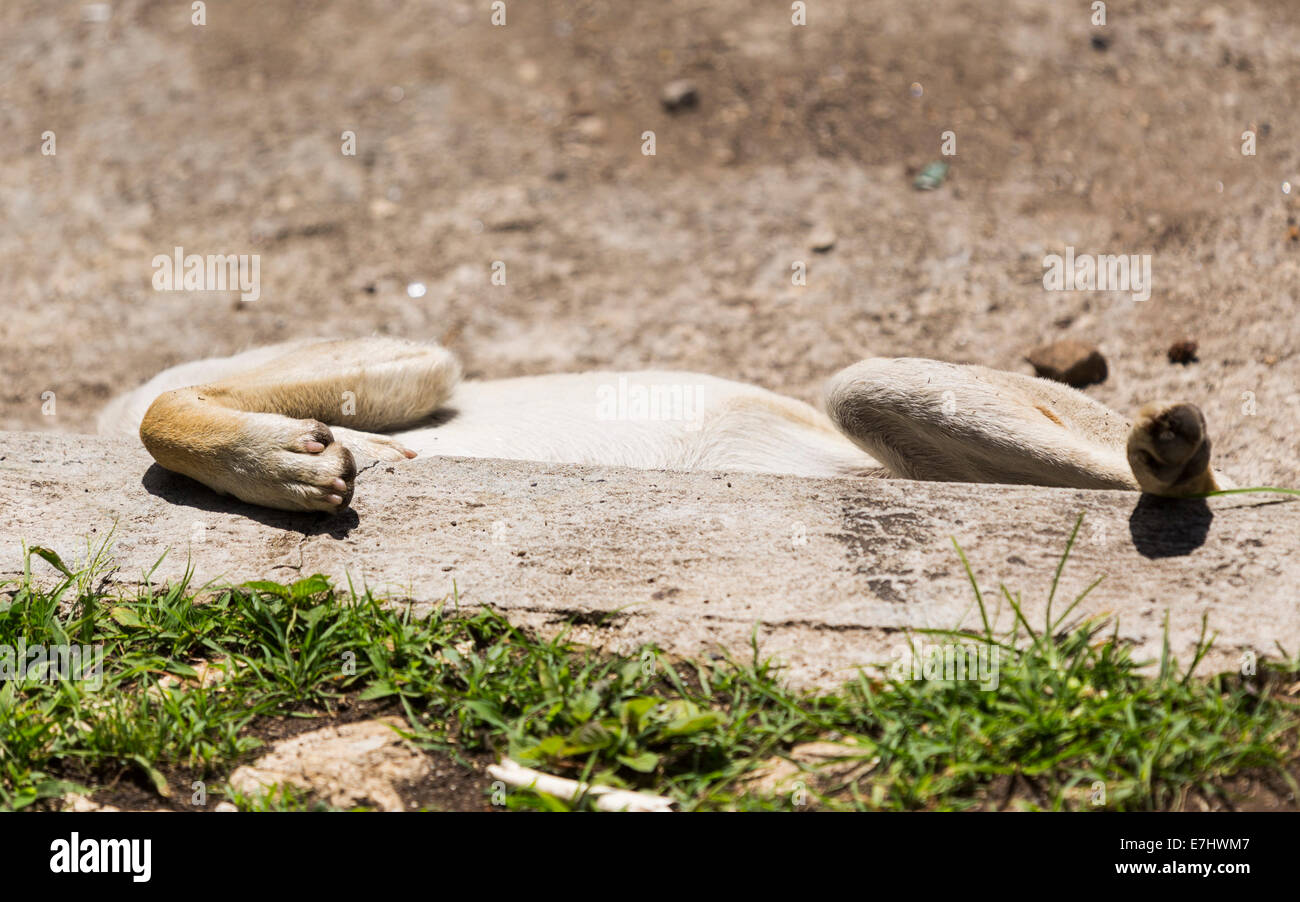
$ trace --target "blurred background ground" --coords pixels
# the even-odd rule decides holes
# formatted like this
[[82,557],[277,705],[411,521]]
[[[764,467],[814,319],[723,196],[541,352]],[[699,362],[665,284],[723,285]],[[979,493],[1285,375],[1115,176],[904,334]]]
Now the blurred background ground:
[[[1211,4],[1158,0],[1111,3],[1099,28],[1086,1],[808,0],[807,26],[792,26],[790,3],[702,0],[556,2],[506,0],[507,25],[493,27],[489,2],[208,2],[206,26],[192,26],[189,2],[59,3],[7,0],[0,20],[0,428],[90,432],[106,398],[177,362],[295,337],[385,334],[441,340],[460,355],[471,378],[590,368],[674,367],[748,380],[815,402],[828,375],[865,355],[920,355],[1030,372],[1021,356],[1039,342],[1070,337],[1098,344],[1110,363],[1108,380],[1088,393],[1127,413],[1156,396],[1192,399],[1207,411],[1222,466],[1241,483],[1300,484],[1300,447],[1292,437],[1298,408],[1300,247],[1289,227],[1300,192],[1300,12],[1287,0]],[[1043,257],[1071,245],[1080,253],[1152,253],[1154,291],[1145,303],[1119,293],[1043,291]],[[243,304],[235,292],[154,292],[152,258],[180,245],[190,254],[261,254],[262,299]],[[958,140],[948,180],[935,192],[913,190],[912,174],[939,155],[943,130]],[[659,99],[665,84],[685,77],[699,90],[696,107],[669,113]],[[1183,337],[1199,342],[1199,362],[1171,365],[1165,348]],[[1258,155],[1243,157],[1241,133],[1258,132]],[[834,232],[830,251],[811,251],[812,234]],[[793,262],[807,263],[807,286],[791,285]],[[489,283],[494,260],[506,263],[506,286]],[[357,156],[342,154],[342,131],[356,132]],[[41,155],[44,131],[56,133],[57,155]],[[641,154],[644,131],[655,131],[656,155]],[[42,392],[56,394],[56,415],[42,414]]]

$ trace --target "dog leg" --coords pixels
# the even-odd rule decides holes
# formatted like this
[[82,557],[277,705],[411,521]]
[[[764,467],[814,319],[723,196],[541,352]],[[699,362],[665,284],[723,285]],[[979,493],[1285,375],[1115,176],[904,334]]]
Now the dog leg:
[[897,476],[914,479],[1038,485],[1101,489],[1138,489],[1126,456],[1129,422],[1075,389],[1047,380],[978,367],[907,358],[865,360],[838,373],[827,387],[827,410],[833,422],[848,437]]
[[368,338],[301,345],[268,362],[213,383],[167,391],[155,399],[141,421],[140,438],[159,465],[193,478],[218,491],[251,503],[284,510],[337,511],[350,503],[356,471],[354,454],[393,460],[416,456],[386,436],[374,434],[374,430],[398,429],[430,415],[446,400],[460,376],[455,358],[443,348],[392,339]]

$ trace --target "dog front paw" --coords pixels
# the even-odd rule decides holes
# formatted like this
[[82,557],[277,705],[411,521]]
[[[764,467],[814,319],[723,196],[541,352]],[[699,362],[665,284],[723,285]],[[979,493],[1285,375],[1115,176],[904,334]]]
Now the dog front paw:
[[314,420],[298,420],[272,415],[253,415],[258,418],[251,423],[241,448],[241,454],[224,489],[244,501],[281,510],[337,512],[348,506],[353,496],[357,467],[352,453],[325,424]]

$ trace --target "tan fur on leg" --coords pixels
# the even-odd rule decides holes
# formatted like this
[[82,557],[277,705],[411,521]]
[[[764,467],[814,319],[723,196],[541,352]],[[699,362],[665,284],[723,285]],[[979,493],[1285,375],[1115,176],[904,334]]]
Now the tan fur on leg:
[[979,367],[915,358],[876,359],[859,362],[838,373],[827,386],[827,409],[833,421],[853,441],[896,474],[914,479],[1040,485],[1098,489],[1138,487],[1123,454],[1129,425],[1124,418],[1076,390],[1048,380]]
[[[415,455],[390,438],[361,431],[398,428],[429,416],[447,397],[459,378],[459,365],[446,349],[391,339],[375,338],[308,344],[250,370],[215,383],[165,392],[152,402],[140,425],[140,439],[161,466],[195,479],[216,490],[259,505],[288,510],[339,510],[351,501],[356,467],[349,441],[365,456],[398,459]],[[343,423],[358,427],[333,433],[328,425]]]

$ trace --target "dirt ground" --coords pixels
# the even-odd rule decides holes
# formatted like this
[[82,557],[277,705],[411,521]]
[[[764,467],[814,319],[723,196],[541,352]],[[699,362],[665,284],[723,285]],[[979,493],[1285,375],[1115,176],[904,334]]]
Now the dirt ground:
[[[172,363],[294,337],[381,333],[441,340],[461,355],[472,378],[587,368],[682,367],[755,382],[815,402],[827,375],[865,355],[922,355],[1029,372],[1023,353],[1042,341],[1069,336],[1097,343],[1110,361],[1110,378],[1089,393],[1128,414],[1153,397],[1186,397],[1206,410],[1222,467],[1241,483],[1300,484],[1300,450],[1292,437],[1300,395],[1300,327],[1296,320],[1300,247],[1288,219],[1300,212],[1300,14],[1289,0],[1209,4],[1147,0],[1110,3],[1107,25],[1092,26],[1088,2],[808,0],[806,26],[792,25],[789,2],[671,0],[657,3],[506,1],[506,26],[493,26],[489,2],[208,2],[206,25],[192,25],[190,3],[129,1],[104,5],[13,0],[0,8],[0,428],[89,432],[104,400]],[[1152,254],[1153,293],[1145,302],[1124,293],[1044,291],[1043,257],[1069,246],[1081,254]],[[261,255],[261,299],[242,303],[235,292],[155,292],[151,260],[179,245],[188,253]],[[684,77],[698,86],[697,106],[669,113],[659,101],[664,84]],[[952,167],[938,191],[915,191],[912,174],[940,158]],[[1183,337],[1199,341],[1199,362],[1171,365],[1165,348]],[[813,252],[809,236],[829,228],[837,238],[829,252]],[[1242,155],[1242,131],[1256,131],[1257,155]],[[956,134],[956,155],[939,154],[945,130]],[[492,262],[505,263],[506,285],[491,284]],[[356,133],[356,156],[342,153],[343,131]],[[791,284],[796,262],[807,265],[807,285]],[[655,155],[643,154],[643,132],[655,132]],[[42,154],[44,132],[54,132],[56,153]]]

